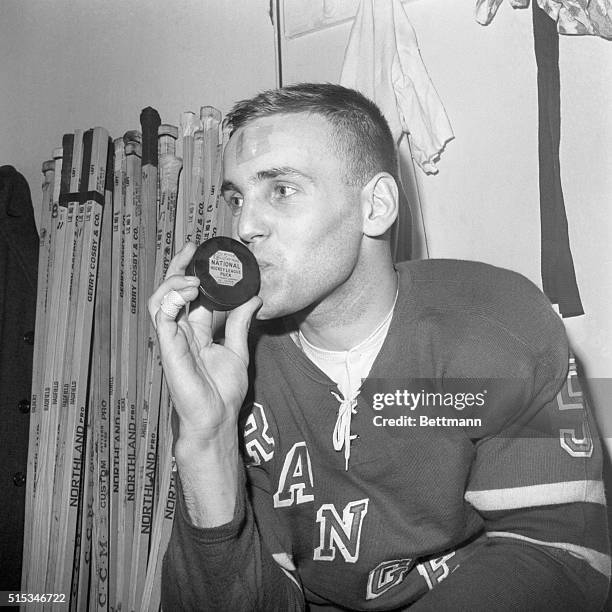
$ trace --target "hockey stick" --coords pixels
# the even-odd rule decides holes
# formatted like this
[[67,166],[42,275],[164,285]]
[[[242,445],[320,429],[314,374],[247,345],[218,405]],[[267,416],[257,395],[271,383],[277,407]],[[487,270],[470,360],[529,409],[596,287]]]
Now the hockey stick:
[[157,448],[157,418],[159,399],[149,396],[153,369],[154,330],[147,313],[147,298],[153,292],[156,258],[156,229],[158,213],[157,198],[158,171],[158,131],[160,124],[159,114],[150,107],[142,111],[141,120],[143,131],[143,164],[142,173],[143,181],[139,263],[141,267],[139,278],[139,310],[138,367],[137,442],[134,527],[131,557],[130,584],[127,604],[129,609],[133,610],[141,594],[145,575],[149,542],[155,478],[155,456]]
[[28,584],[29,561],[32,544],[33,503],[35,492],[36,473],[39,468],[38,459],[40,436],[40,408],[39,404],[43,381],[47,329],[48,301],[52,280],[53,249],[56,225],[57,205],[61,175],[61,148],[54,151],[54,159],[42,165],[45,176],[43,187],[43,200],[41,208],[41,223],[37,288],[36,329],[32,376],[32,388],[30,408],[29,443],[25,502],[22,577],[22,586]]
[[[94,455],[93,496],[92,564],[91,573],[92,583],[90,588],[89,609],[104,612],[108,610],[109,571],[109,531],[111,478],[110,457],[111,420],[110,416],[111,398],[111,344],[112,256],[112,239],[115,217],[109,213],[113,212],[113,188],[114,170],[113,166],[114,148],[109,142],[106,170],[105,201],[103,214],[98,279],[94,317],[94,344],[92,354],[92,399],[90,406],[94,445],[92,450]],[[81,567],[81,583],[85,577],[85,573]],[[79,588],[79,598],[81,598],[83,589]]]
[[183,168],[179,190],[180,202],[177,208],[177,230],[175,233],[175,247],[177,251],[182,247],[188,236],[188,222],[190,209],[193,205],[192,190],[193,141],[193,136],[196,130],[200,128],[200,121],[193,112],[187,111],[182,113],[180,122],[182,139],[181,142],[182,146]]
[[45,584],[49,551],[49,537],[53,496],[53,487],[57,434],[59,387],[63,362],[63,345],[66,333],[68,292],[74,232],[75,203],[70,195],[73,185],[77,186],[81,168],[81,134],[74,135],[70,134],[63,137],[64,162],[62,169],[58,215],[56,220],[53,277],[49,298],[48,332],[44,349],[45,357],[42,390],[42,411],[40,415],[40,437],[38,463],[40,467],[35,473],[33,508],[34,520],[33,531],[38,537],[34,538],[30,552],[30,566],[28,590],[45,591]]
[[120,503],[119,484],[120,461],[121,369],[121,347],[124,286],[124,252],[125,248],[124,221],[125,214],[124,207],[125,183],[124,179],[126,166],[123,138],[116,138],[114,142],[113,199],[113,220],[111,265],[112,275],[111,289],[110,370],[111,374],[110,389],[111,427],[112,436],[111,447],[111,471],[109,521],[110,528],[109,541],[109,560],[108,601],[113,606],[116,599],[118,541],[118,511]]
[[123,366],[121,376],[120,461],[119,486],[120,504],[118,510],[118,551],[116,597],[115,607],[126,605],[129,595],[129,573],[131,564],[132,541],[134,520],[136,464],[137,422],[136,408],[137,404],[137,382],[138,368],[137,357],[138,335],[138,305],[139,243],[141,167],[141,148],[139,133],[129,132],[124,135],[126,163],[125,223],[125,269],[128,273],[124,275],[125,281],[122,321],[122,343],[121,350]]
[[[85,192],[84,215],[82,237],[82,256],[79,262],[79,279],[70,383],[70,391],[65,432],[65,449],[63,460],[62,494],[64,500],[68,500],[65,510],[60,516],[59,537],[61,543],[55,582],[55,592],[67,592],[81,570],[79,557],[76,552],[79,530],[79,515],[84,503],[86,508],[92,501],[82,495],[83,486],[88,484],[92,474],[89,470],[84,470],[88,457],[86,442],[89,434],[87,407],[92,331],[100,251],[102,220],[104,209],[109,140],[108,131],[98,127],[91,131],[92,145]],[[74,564],[69,565],[74,554]]]

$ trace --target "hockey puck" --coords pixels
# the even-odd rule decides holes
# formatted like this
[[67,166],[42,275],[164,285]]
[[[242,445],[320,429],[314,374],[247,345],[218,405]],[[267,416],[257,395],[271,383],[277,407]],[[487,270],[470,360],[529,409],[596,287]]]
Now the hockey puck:
[[252,297],[258,293],[260,285],[260,276],[259,267],[255,258],[246,246],[234,239],[223,236],[218,236],[210,239],[199,245],[190,264],[188,273],[200,279],[200,292],[203,297],[204,304],[212,310],[223,311],[231,310],[246,302]]

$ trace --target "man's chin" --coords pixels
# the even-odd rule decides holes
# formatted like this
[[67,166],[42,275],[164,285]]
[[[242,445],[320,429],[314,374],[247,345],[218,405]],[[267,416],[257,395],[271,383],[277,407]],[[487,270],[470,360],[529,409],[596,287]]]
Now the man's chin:
[[289,307],[276,304],[269,300],[267,300],[259,294],[263,301],[262,306],[256,311],[255,318],[262,321],[270,320],[280,318],[289,315],[294,314],[295,310]]
[[280,313],[278,313],[273,310],[270,311],[266,309],[265,303],[264,301],[264,305],[256,312],[255,317],[258,320],[263,321],[275,319],[284,316]]
[[262,321],[269,320],[275,318],[275,317],[267,315],[267,313],[262,313],[260,308],[260,310],[255,314],[255,319],[258,320]]

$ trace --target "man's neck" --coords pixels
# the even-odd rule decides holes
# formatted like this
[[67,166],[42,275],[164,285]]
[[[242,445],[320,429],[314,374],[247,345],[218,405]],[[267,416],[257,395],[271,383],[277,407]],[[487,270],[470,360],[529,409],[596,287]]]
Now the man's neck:
[[307,340],[316,347],[328,350],[350,350],[368,337],[383,321],[393,306],[397,292],[398,278],[394,268],[391,264],[378,273],[369,272],[365,278],[351,278],[331,296],[315,307],[297,322],[300,331]]

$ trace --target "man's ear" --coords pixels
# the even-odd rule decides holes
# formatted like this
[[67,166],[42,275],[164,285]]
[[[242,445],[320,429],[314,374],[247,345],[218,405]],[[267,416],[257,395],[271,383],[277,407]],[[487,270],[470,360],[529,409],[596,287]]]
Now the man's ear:
[[375,237],[383,235],[392,225],[398,215],[398,187],[394,178],[388,172],[380,172],[370,179],[361,192],[361,202],[363,213],[363,233],[368,236]]

